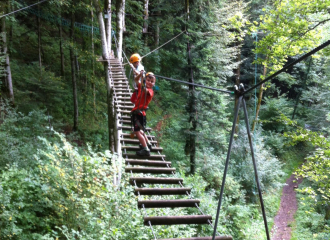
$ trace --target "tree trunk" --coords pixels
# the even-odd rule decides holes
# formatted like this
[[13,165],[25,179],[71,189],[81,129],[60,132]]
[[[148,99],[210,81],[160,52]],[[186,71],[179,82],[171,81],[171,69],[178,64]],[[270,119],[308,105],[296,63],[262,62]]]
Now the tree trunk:
[[149,5],[149,0],[144,0],[144,20],[143,29],[143,33],[147,33],[148,31],[148,21],[149,13],[148,9]]
[[[95,74],[94,57],[95,53],[94,52],[94,14],[93,9],[91,9],[92,27],[92,33],[91,31],[92,39],[92,80],[91,80],[93,92],[93,104],[94,114],[96,114],[96,97],[95,80]],[[93,6],[93,0],[91,3],[91,6]]]
[[[189,98],[188,102],[189,118],[189,125],[191,125],[188,138],[190,150],[190,174],[195,174],[195,169],[196,141],[196,136],[195,134],[197,126],[196,113],[196,103],[195,90],[193,85],[189,85]],[[189,82],[194,84],[193,73],[191,58],[191,51],[190,44],[188,41],[187,45],[188,55],[188,65],[190,69],[190,75]]]
[[[60,46],[60,51],[61,67],[61,78],[62,76],[64,80],[65,78],[65,66],[64,62],[65,62],[63,46],[63,32],[62,25],[62,21],[61,19],[58,27],[59,27]],[[59,15],[62,17],[62,14]]]
[[40,6],[38,3],[38,9],[37,24],[38,40],[38,55],[40,71],[41,73],[42,66],[42,62],[41,45],[41,26],[40,15],[39,17],[40,13]]
[[[104,67],[106,79],[107,91],[108,116],[108,120],[109,146],[109,150],[113,151],[114,147],[113,148],[114,143],[113,138],[113,125],[114,125],[112,121],[113,119],[112,108],[113,110],[112,103],[112,88],[110,80],[109,71],[109,63],[110,62],[106,61],[104,63]],[[105,26],[102,14],[102,9],[101,11],[99,0],[93,0],[95,7],[97,13],[100,31],[102,48],[102,52],[103,60],[107,60],[109,59],[109,55],[107,43],[108,42],[106,36]]]
[[71,13],[71,26],[70,31],[71,45],[70,50],[71,70],[71,74],[73,90],[74,110],[74,118],[73,131],[77,131],[78,129],[78,108],[77,89],[76,71],[75,63],[74,44],[74,30],[75,14],[73,10]]
[[[240,71],[241,63],[240,65],[241,57],[241,49],[239,47],[241,44],[241,42],[236,41],[236,45],[238,48],[238,52],[237,61],[239,64],[235,70],[235,86],[236,84],[239,88],[240,82]],[[237,120],[235,130],[236,134],[239,130],[239,116],[237,116]],[[239,96],[235,95],[235,109],[238,103],[238,97]]]
[[6,91],[8,91],[9,97],[10,101],[11,99],[12,104],[14,104],[14,95],[13,90],[12,77],[10,65],[10,61],[8,51],[6,36],[6,27],[5,18],[3,18],[1,19],[2,23],[3,45],[3,50],[5,58],[5,68],[6,74],[5,79]]
[[[253,132],[255,128],[257,122],[260,109],[262,100],[264,85],[263,83],[260,87],[258,97],[258,101],[256,111],[256,116],[254,121],[253,124],[251,131]],[[267,67],[264,67],[263,74],[265,77],[267,72]]]
[[[195,174],[195,170],[196,164],[195,160],[196,150],[196,136],[195,134],[197,126],[196,113],[196,104],[195,93],[195,89],[193,85],[189,85],[189,94],[188,107],[189,119],[188,121],[191,126],[189,130],[189,133],[188,138],[186,141],[186,146],[187,144],[189,148],[190,158],[190,174]],[[191,57],[191,50],[190,43],[188,40],[187,45],[188,60],[189,74],[190,75],[189,82],[194,84],[193,71]],[[189,0],[186,0],[186,2],[187,22],[189,19]]]
[[122,55],[123,37],[123,30],[124,22],[123,24],[124,18],[125,0],[117,0],[117,9],[116,7],[117,15],[117,31],[118,47],[117,52],[118,56],[117,56],[120,61],[122,61]]
[[109,18],[105,18],[105,27],[107,43],[108,51],[109,56],[111,56],[111,23],[111,0],[106,0],[104,3],[104,8],[106,13],[108,17]]

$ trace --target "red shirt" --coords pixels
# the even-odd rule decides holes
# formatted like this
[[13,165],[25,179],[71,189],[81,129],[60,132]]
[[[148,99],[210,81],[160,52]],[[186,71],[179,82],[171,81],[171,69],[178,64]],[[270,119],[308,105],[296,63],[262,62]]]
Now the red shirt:
[[[148,105],[151,101],[154,95],[154,91],[152,89],[148,89],[147,87],[147,96],[145,96],[146,90],[145,92],[145,87],[142,92],[141,94],[141,83],[139,83],[138,86],[138,93],[137,100],[136,100],[134,108],[133,107],[132,111],[139,110],[137,109],[141,110],[143,115],[143,116],[147,116],[146,115],[145,111],[142,111],[143,110],[145,110],[148,106]],[[142,97],[141,95],[142,93]]]

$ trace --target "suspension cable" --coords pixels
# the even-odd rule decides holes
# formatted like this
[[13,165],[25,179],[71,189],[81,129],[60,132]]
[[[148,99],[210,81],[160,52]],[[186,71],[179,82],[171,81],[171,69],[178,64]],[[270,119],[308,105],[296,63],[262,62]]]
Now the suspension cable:
[[300,62],[306,58],[321,50],[326,47],[330,44],[330,40],[329,40],[324,43],[320,45],[314,49],[304,55],[293,62],[284,66],[282,69],[276,72],[262,81],[245,91],[242,93],[245,94],[251,91],[259,86],[275,77],[281,73],[285,71],[294,65]]
[[42,3],[46,1],[49,1],[47,0],[43,0],[39,2],[28,6],[14,11],[4,15],[0,16],[0,18],[2,18],[15,13],[31,7]]
[[186,32],[186,30],[183,31],[179,34],[174,37],[160,46],[150,52],[140,58],[142,59],[147,56],[156,51],[165,45],[178,37],[182,34]]
[[191,83],[184,81],[175,79],[162,76],[158,75],[154,75],[157,77],[168,80],[177,82],[189,85],[191,85],[204,88],[216,91],[232,94],[234,94],[234,92],[233,91],[229,91],[215,88],[211,87],[209,87],[199,84]]

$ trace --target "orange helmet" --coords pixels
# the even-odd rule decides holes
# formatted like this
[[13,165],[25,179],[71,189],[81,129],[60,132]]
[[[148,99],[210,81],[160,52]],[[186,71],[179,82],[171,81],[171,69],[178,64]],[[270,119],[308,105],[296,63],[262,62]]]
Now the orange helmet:
[[130,58],[130,63],[134,63],[140,61],[141,61],[141,56],[138,54],[137,53],[133,54]]

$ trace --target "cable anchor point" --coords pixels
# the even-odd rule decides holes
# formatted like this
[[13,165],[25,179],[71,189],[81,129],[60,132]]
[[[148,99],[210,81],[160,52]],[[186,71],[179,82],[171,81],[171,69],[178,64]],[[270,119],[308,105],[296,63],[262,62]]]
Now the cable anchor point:
[[242,96],[244,94],[245,90],[243,83],[238,84],[240,85],[234,85],[235,90],[235,94],[238,96]]

